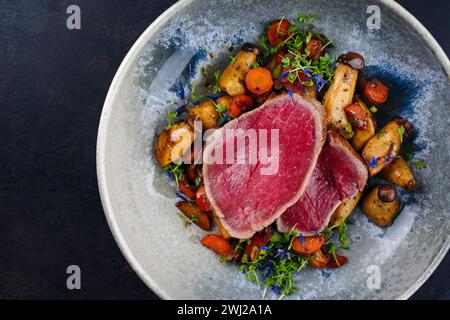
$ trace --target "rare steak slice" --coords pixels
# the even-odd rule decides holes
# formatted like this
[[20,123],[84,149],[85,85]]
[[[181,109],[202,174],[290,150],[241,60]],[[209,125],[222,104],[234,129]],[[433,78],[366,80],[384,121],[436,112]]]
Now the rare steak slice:
[[277,227],[280,232],[287,232],[294,228],[301,234],[306,235],[312,235],[322,231],[328,224],[331,216],[342,201],[355,196],[357,192],[362,190],[367,182],[368,174],[365,164],[361,158],[341,135],[331,130],[328,134],[328,139],[322,151],[310,181],[305,191],[299,201],[285,211],[277,221]]
[[[256,232],[271,224],[289,207],[297,201],[305,190],[315,166],[326,137],[324,108],[319,102],[295,94],[291,95],[282,94],[267,101],[260,107],[247,113],[223,126],[207,138],[203,155],[203,174],[206,193],[215,214],[232,237],[243,239],[248,239]],[[251,141],[250,137],[257,138],[257,143]],[[245,142],[239,144],[238,139]],[[221,162],[221,158],[227,159]]]

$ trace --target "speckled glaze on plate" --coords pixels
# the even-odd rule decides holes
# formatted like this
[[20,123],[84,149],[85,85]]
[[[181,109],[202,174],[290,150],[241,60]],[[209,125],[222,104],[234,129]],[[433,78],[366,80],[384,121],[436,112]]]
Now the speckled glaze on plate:
[[[184,0],[177,3],[157,19],[138,40],[125,58],[114,79],[105,102],[98,134],[97,159],[98,181],[106,217],[117,242],[129,262],[144,282],[162,298],[171,299],[260,299],[262,290],[247,281],[235,265],[219,263],[217,257],[198,242],[203,233],[194,226],[184,227],[175,207],[175,186],[156,163],[153,151],[155,139],[164,125],[167,111],[176,109],[181,85],[188,95],[193,80],[202,83],[201,69],[210,66],[214,69],[226,66],[230,47],[236,48],[245,41],[254,42],[262,30],[265,21],[283,16],[291,19],[300,12],[321,16],[318,29],[335,41],[337,53],[350,50],[360,52],[368,65],[366,73],[376,75],[390,85],[390,98],[380,114],[380,125],[394,113],[412,120],[418,131],[404,149],[427,162],[427,169],[415,171],[418,182],[418,192],[409,195],[401,193],[402,212],[390,228],[380,229],[359,212],[353,214],[356,221],[351,227],[351,248],[346,253],[350,261],[344,268],[333,271],[304,270],[297,276],[299,291],[288,299],[405,299],[415,292],[434,270],[449,248],[449,229],[450,178],[446,171],[450,158],[450,140],[446,138],[450,120],[450,88],[449,83],[450,63],[440,47],[422,25],[404,9],[393,1],[337,0],[322,1],[306,0],[286,1]],[[381,30],[369,30],[366,26],[368,4],[378,5],[381,10]],[[367,268],[372,265],[380,266],[381,289],[367,289]],[[275,299],[277,295],[270,293],[266,298]]]

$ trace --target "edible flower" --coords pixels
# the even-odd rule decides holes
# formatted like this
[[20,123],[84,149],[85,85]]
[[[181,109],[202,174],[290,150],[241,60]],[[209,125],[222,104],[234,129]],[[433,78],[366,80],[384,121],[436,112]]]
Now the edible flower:
[[370,162],[369,161],[368,166],[373,168],[377,166],[378,162],[378,159],[373,156],[372,157],[372,158]]

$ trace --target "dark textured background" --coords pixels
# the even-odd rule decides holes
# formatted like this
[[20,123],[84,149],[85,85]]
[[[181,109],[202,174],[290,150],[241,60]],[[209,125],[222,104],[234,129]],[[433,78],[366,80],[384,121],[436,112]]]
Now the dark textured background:
[[[148,299],[157,298],[140,280],[128,265],[119,250],[106,223],[99,197],[96,178],[95,155],[97,129],[104,99],[111,81],[121,61],[134,42],[153,20],[175,1],[149,0],[74,0],[66,1],[44,0],[0,0],[0,191],[0,299]],[[426,0],[398,1],[412,12],[432,33],[448,54],[450,50],[449,32],[450,22],[447,15],[450,10],[450,0]],[[449,255],[413,298],[429,298],[450,299]],[[65,26],[67,6],[71,4],[80,5],[82,14],[82,30],[70,32]],[[82,268],[82,290],[66,290],[66,267],[72,263]]]

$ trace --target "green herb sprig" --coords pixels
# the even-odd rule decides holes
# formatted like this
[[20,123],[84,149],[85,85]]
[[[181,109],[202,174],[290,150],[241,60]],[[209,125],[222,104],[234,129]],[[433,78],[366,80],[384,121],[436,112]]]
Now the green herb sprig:
[[216,94],[220,92],[221,92],[221,90],[218,84],[221,76],[221,72],[218,70],[214,72],[215,84],[212,86],[211,91],[212,94]]
[[169,111],[167,115],[167,123],[166,130],[170,130],[173,124],[173,123],[176,119],[178,115],[176,111]]
[[164,169],[169,176],[172,177],[172,175],[175,179],[178,186],[179,179],[180,180],[182,180],[184,176],[184,170],[182,166],[182,162],[181,161],[177,164],[170,164],[164,168]]
[[[310,258],[295,254],[292,249],[292,241],[298,234],[292,230],[284,234],[274,231],[268,244],[265,248],[260,247],[260,251],[255,261],[248,261],[244,255],[240,268],[246,275],[248,280],[264,288],[262,298],[265,298],[268,288],[279,294],[279,299],[283,299],[287,295],[292,293],[298,290],[293,277],[295,273],[307,266]],[[242,240],[238,245],[241,251],[246,246],[246,240]]]
[[427,166],[425,160],[421,159],[416,159],[418,160],[413,159],[413,155],[412,153],[408,153],[404,155],[404,159],[410,164],[415,166],[415,168],[420,170],[426,168]]

